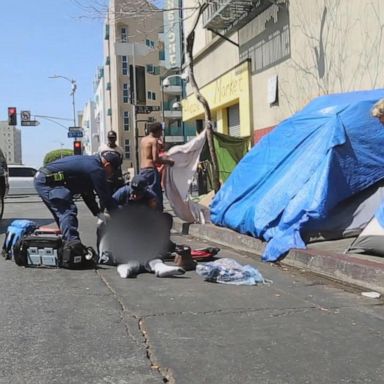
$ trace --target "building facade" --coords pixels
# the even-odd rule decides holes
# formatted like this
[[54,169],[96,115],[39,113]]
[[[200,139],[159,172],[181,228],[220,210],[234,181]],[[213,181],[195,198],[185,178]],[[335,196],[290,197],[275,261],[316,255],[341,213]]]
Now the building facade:
[[[250,134],[255,142],[278,123],[302,108],[315,97],[325,94],[379,88],[384,85],[384,58],[382,54],[384,47],[384,3],[379,0],[364,2],[357,0],[286,0],[248,2],[240,0],[218,0],[207,3],[195,30],[194,59],[194,73],[202,93],[207,99],[211,107],[215,126],[218,131],[235,136],[245,136]],[[187,96],[183,101],[183,121],[197,124],[204,118],[201,107],[197,104],[190,87],[187,87]],[[185,0],[184,5],[188,17],[184,17],[183,29],[185,37],[190,32],[197,12],[190,8],[197,7],[195,0]]]
[[145,134],[145,128],[148,123],[155,121],[161,121],[161,93],[158,37],[163,25],[162,14],[145,1],[139,0],[135,7],[135,12],[132,11],[132,4],[123,0],[111,0],[105,25],[104,48],[104,66],[103,77],[104,83],[103,102],[106,113],[104,131],[113,130],[117,132],[119,145],[124,149],[123,171],[132,171],[139,169],[138,158],[138,148],[140,140]]
[[90,154],[97,153],[99,145],[99,136],[98,132],[99,126],[96,121],[95,113],[96,113],[96,102],[91,100],[86,103],[81,116],[80,125],[83,131],[83,138],[82,142],[84,154]]
[[0,121],[0,146],[7,160],[7,164],[22,164],[22,155],[21,134],[21,130],[13,126],[9,126],[7,121]]

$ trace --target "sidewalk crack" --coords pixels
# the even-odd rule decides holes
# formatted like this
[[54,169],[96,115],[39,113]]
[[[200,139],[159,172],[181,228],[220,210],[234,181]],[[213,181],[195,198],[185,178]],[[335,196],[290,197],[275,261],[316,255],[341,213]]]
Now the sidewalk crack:
[[175,384],[176,382],[171,368],[163,367],[160,364],[156,359],[155,353],[153,352],[148,335],[147,328],[146,330],[144,319],[140,318],[138,321],[138,327],[144,339],[144,342],[146,347],[146,351],[147,357],[151,365],[151,368],[157,370],[163,379],[163,383],[171,384]]
[[137,321],[138,329],[144,341],[145,353],[150,365],[150,368],[156,370],[162,378],[163,383],[172,384],[176,384],[171,368],[161,367],[159,363],[155,360],[155,356],[152,350],[148,336],[148,334],[144,324],[144,319],[140,318],[133,314],[129,315],[127,309],[117,293],[104,276],[96,270],[96,273],[116,300],[120,307],[120,314],[121,322],[123,323],[125,331],[129,338],[131,338],[136,344],[140,346],[142,345],[137,339],[131,332],[129,328],[128,323],[124,320],[131,318]]

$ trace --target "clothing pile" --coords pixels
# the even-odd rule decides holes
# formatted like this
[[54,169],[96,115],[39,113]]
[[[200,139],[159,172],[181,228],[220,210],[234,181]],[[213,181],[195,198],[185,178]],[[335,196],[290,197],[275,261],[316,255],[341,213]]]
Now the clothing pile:
[[196,268],[196,273],[201,276],[207,281],[225,284],[242,285],[256,285],[260,283],[265,284],[273,283],[272,281],[265,279],[257,269],[249,265],[242,265],[236,261],[230,258],[222,258],[212,262],[198,264]]

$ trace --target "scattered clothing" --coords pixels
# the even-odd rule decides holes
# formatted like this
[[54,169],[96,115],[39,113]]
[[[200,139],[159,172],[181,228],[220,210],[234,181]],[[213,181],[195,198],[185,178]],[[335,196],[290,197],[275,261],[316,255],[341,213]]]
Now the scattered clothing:
[[264,284],[271,283],[271,281],[264,278],[256,268],[249,265],[242,265],[233,259],[227,258],[222,258],[212,262],[197,264],[196,273],[201,276],[207,281],[225,284],[242,285],[256,285],[260,283]]

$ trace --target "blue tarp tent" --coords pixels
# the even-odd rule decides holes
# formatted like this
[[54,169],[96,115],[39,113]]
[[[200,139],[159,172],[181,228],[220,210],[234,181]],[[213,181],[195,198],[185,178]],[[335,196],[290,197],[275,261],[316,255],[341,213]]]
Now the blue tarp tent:
[[384,97],[384,89],[355,92],[322,96],[315,99],[303,109],[281,123],[267,135],[242,159],[215,197],[211,205],[211,218],[213,223],[268,241],[262,260],[271,261],[279,260],[290,248],[306,248],[300,232],[312,220],[326,219],[331,209],[347,198],[364,190],[384,178],[384,126],[369,114],[374,103]]

